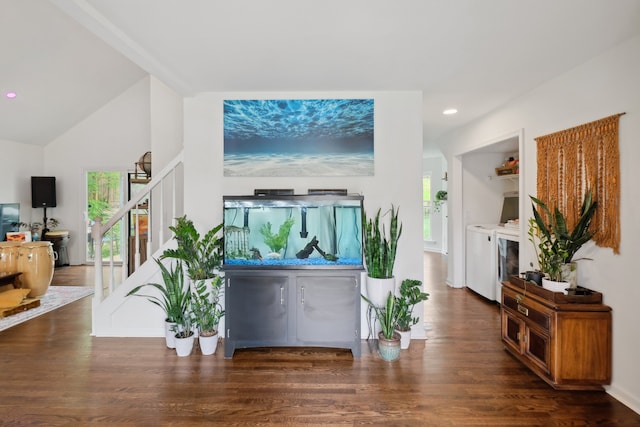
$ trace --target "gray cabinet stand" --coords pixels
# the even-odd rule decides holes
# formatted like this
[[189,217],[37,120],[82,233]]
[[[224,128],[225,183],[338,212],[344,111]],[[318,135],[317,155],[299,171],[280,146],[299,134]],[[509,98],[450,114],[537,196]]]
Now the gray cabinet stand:
[[350,348],[354,358],[360,358],[360,278],[361,270],[349,270],[236,270],[225,271],[225,320],[226,324],[224,352],[226,358],[231,358],[237,348],[281,346],[305,346]]

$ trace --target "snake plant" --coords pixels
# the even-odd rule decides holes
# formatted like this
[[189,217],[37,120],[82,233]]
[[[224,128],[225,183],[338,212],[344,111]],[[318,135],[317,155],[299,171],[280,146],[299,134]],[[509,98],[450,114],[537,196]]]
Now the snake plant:
[[380,223],[380,219],[381,209],[378,210],[374,218],[367,218],[366,214],[363,210],[364,244],[364,255],[368,276],[372,278],[389,278],[393,277],[393,270],[396,257],[397,245],[402,232],[402,225],[398,220],[399,207],[396,210],[392,204],[390,211],[386,213],[390,213],[389,234],[387,237],[385,225]]

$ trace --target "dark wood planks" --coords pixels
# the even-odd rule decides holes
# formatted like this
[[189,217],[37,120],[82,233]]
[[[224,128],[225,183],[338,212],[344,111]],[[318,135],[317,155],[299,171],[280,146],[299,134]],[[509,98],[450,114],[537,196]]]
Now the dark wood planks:
[[[323,348],[279,348],[238,350],[232,360],[223,359],[221,346],[213,357],[197,354],[181,359],[158,338],[94,338],[89,336],[91,300],[86,298],[0,333],[0,379],[4,390],[0,403],[0,425],[190,425],[361,425],[376,424],[430,426],[483,425],[488,426],[621,425],[640,425],[640,416],[603,392],[571,392],[555,391],[504,351],[498,331],[500,324],[498,308],[465,289],[449,289],[444,283],[444,266],[438,255],[425,255],[425,281],[432,298],[426,303],[427,341],[414,341],[397,362],[387,363],[370,353],[366,342],[362,343],[362,358],[354,361],[349,351]],[[81,284],[82,278],[72,278],[75,267],[65,267],[67,284]]]

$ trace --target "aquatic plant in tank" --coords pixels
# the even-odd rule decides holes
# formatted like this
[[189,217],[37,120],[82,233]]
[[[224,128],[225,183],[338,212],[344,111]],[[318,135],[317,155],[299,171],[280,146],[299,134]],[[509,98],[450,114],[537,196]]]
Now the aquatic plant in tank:
[[274,258],[278,258],[281,257],[280,251],[285,247],[292,227],[295,221],[293,218],[288,218],[279,228],[278,232],[274,234],[271,229],[273,225],[269,222],[261,226],[260,232],[264,237],[264,243],[269,247],[271,251],[269,255]]
[[362,255],[362,196],[224,196],[224,228],[225,232],[224,269],[261,267],[274,268],[363,268]]

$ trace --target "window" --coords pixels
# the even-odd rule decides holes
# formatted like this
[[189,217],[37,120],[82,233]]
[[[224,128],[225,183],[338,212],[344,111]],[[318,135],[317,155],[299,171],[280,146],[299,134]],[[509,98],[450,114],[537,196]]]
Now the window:
[[[102,217],[102,222],[104,225],[123,204],[124,198],[124,174],[120,172],[103,171],[87,172],[87,238],[86,257],[87,261],[93,262],[95,254],[93,239],[91,233],[91,227],[98,216]],[[102,256],[105,260],[110,259],[111,251],[112,246],[114,261],[121,261],[122,220],[113,227],[113,232],[105,234],[102,244]]]

